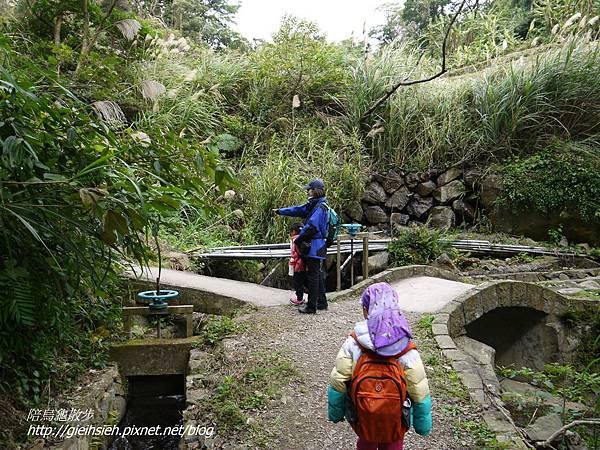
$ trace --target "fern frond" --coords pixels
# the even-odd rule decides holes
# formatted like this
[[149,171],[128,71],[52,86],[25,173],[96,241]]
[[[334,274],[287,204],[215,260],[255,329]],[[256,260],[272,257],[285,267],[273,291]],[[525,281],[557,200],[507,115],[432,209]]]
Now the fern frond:
[[2,303],[0,307],[0,322],[7,323],[13,322],[13,325],[20,326],[33,326],[35,317],[35,299],[33,292],[30,273],[25,269],[21,267],[17,267],[12,264],[8,264],[0,274],[0,289],[4,294]]

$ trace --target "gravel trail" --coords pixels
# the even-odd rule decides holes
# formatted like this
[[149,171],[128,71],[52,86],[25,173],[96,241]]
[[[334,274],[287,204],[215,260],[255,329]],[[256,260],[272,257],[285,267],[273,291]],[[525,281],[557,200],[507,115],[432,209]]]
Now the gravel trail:
[[[356,436],[346,422],[334,424],[327,420],[327,387],[331,370],[340,347],[356,321],[363,319],[358,299],[330,303],[328,311],[320,311],[315,315],[301,315],[291,306],[285,306],[259,309],[239,319],[249,326],[244,333],[235,337],[231,343],[236,350],[281,352],[291,358],[301,374],[301,381],[286,388],[282,398],[273,402],[266,411],[255,415],[252,419],[261,431],[269,435],[269,447],[289,450],[312,449],[350,450],[355,448]],[[480,409],[465,399],[464,392],[458,388],[459,397],[448,396],[448,365],[430,337],[417,335],[416,340],[424,362],[435,364],[436,370],[426,367],[434,401],[433,430],[430,436],[424,438],[411,432],[405,437],[405,449],[454,449],[479,448],[468,434],[455,425],[460,421],[478,422]],[[416,313],[406,313],[414,332],[420,315]]]

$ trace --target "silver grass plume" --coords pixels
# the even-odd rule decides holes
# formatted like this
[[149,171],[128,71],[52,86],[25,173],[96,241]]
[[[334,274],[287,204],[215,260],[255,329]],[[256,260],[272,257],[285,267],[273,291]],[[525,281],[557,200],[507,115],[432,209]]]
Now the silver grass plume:
[[100,119],[101,119],[110,124],[120,125],[126,121],[125,115],[118,104],[113,101],[96,101],[91,104],[92,107]]
[[115,23],[115,25],[127,40],[132,41],[136,37],[138,33],[141,28],[141,23],[134,19],[125,19]]
[[164,85],[156,81],[152,80],[146,80],[141,82],[141,88],[144,99],[153,101],[160,95],[166,92],[166,89]]

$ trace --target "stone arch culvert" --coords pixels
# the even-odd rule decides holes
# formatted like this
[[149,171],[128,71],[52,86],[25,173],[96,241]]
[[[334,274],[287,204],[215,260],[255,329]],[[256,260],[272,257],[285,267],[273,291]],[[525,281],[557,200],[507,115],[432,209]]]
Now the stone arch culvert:
[[541,371],[545,364],[553,362],[565,363],[571,361],[579,341],[579,330],[565,325],[564,315],[578,311],[584,311],[594,307],[590,301],[567,298],[547,288],[526,282],[503,280],[487,282],[474,287],[453,299],[435,314],[431,329],[439,346],[457,372],[472,398],[485,407],[484,418],[491,429],[498,434],[499,440],[510,441],[515,448],[525,448],[517,431],[507,418],[496,408],[490,408],[491,404],[497,403],[500,395],[500,385],[495,372],[495,366],[527,367]]

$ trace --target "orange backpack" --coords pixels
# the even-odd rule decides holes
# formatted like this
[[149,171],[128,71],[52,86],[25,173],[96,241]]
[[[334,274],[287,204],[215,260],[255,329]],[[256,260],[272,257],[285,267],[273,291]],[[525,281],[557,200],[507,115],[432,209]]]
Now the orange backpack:
[[412,349],[416,349],[416,345],[412,341],[400,354],[389,357],[379,355],[361,345],[358,341],[356,334],[352,331],[351,335],[362,350],[362,354],[358,360],[352,376],[349,392],[356,419],[349,422],[356,434],[366,441],[381,443],[392,443],[401,439],[408,430],[402,417],[404,402],[407,398],[405,373],[397,359]]

